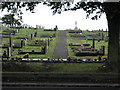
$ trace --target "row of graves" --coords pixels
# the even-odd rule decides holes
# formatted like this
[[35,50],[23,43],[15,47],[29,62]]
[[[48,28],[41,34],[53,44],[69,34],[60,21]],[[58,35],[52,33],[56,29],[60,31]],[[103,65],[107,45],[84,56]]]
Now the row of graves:
[[[32,32],[28,35],[24,34],[25,35],[17,35],[18,32],[19,34],[20,29],[15,30],[11,30],[11,29],[9,30],[2,30],[4,31],[0,34],[1,36],[4,41],[3,41],[1,46],[0,44],[0,48],[2,48],[2,56],[1,56],[3,61],[6,60],[12,59],[11,58],[11,57],[17,54],[18,55],[22,55],[20,54],[25,55],[21,58],[27,58],[30,56],[28,55],[35,54],[45,54],[47,53],[50,42],[51,40],[52,42],[52,37],[50,38],[42,38],[44,39],[39,38],[35,39],[36,37],[40,37],[39,36],[37,31]],[[24,49],[25,46],[29,47],[30,46],[35,47],[32,49]],[[36,47],[40,47],[39,50],[33,49]],[[15,40],[17,41],[14,41]],[[5,41],[7,42],[4,42]]]
[[27,54],[22,58],[27,57],[29,57],[29,54],[46,54],[48,50],[48,49],[51,39],[35,39],[37,40],[33,40],[32,43],[28,44],[30,46],[37,47],[35,46],[40,46],[39,50],[35,50],[33,49],[30,51],[28,51],[24,49],[25,50],[21,49],[18,49],[18,54]]
[[[34,54],[38,55],[36,54],[41,55],[45,55],[48,51],[49,46],[51,41],[55,39],[52,38],[56,37],[56,32],[51,33],[49,34],[45,32],[41,35],[39,35],[36,31],[35,34],[32,35],[31,33],[31,39],[33,37],[37,37],[37,39],[33,39],[31,43],[28,44],[28,46],[37,47],[39,47],[39,49],[31,49],[31,51],[29,51],[25,49],[23,50],[24,49],[19,49],[18,52],[18,54],[26,54],[22,57],[24,61],[24,58],[29,58],[30,60],[30,55],[32,54],[36,55]],[[49,29],[51,30],[45,29],[44,30],[44,31],[48,31],[50,32],[53,30]],[[36,30],[35,28],[34,30]],[[33,58],[32,60],[34,60]]]
[[[85,34],[81,32],[83,31],[69,31],[70,34],[71,32],[70,36],[74,38],[77,38],[89,40],[93,40],[94,39],[100,41],[101,40],[105,40],[103,41],[108,42],[108,35],[105,33],[103,32],[105,31],[101,32],[96,32],[96,33],[93,31],[91,31],[92,32],[94,33],[92,34]],[[89,32],[91,32],[89,31],[88,30],[87,33]]]
[[[96,56],[100,59],[101,57],[105,55],[105,46],[103,45],[100,46],[102,47],[96,48],[95,42],[99,42],[100,43],[101,41],[108,42],[108,39],[107,32],[104,33],[103,31],[98,32],[98,31],[93,32],[95,31],[87,31],[86,35],[83,30],[83,32],[78,30],[76,30],[72,31],[74,30],[68,32],[70,37],[74,40],[75,38],[79,38],[78,39],[86,41],[86,43],[77,44],[79,43],[75,42],[77,43],[69,43],[68,45],[72,50],[75,56],[79,57],[84,56],[82,57],[86,56],[84,57],[88,56],[88,57],[92,56]],[[93,43],[87,43],[87,41],[91,42]],[[91,61],[91,60],[87,59],[89,60],[87,61]],[[93,61],[94,61],[93,59],[92,62]]]
[[[2,38],[2,45],[1,43],[0,48],[2,48],[3,52],[1,57],[3,58],[7,58],[8,59],[11,55],[12,57],[12,54],[14,50],[13,49],[13,45],[15,48],[16,44],[17,43],[13,44],[12,37],[13,35],[17,35],[15,34],[19,32],[18,28],[17,30],[13,30],[5,29],[7,30],[3,30],[1,34],[0,34]],[[8,41],[6,42],[4,44],[4,41]]]
[[[95,46],[95,42],[94,44],[95,40],[93,38],[93,43],[91,47],[91,45],[87,43],[83,44],[72,44],[72,43],[68,45],[72,47],[71,48],[77,57],[78,56],[104,56],[105,54],[105,46],[101,46],[101,48],[100,49],[96,49]],[[76,46],[78,47],[75,47]]]

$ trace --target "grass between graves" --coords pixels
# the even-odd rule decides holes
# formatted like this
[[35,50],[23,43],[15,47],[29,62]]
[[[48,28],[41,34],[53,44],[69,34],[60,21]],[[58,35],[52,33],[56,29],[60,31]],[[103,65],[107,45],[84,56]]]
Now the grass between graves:
[[[67,44],[67,45],[71,43],[75,44],[79,44],[88,43],[92,45],[92,41],[91,40],[87,40],[79,38],[73,37],[70,36],[70,32],[69,34],[68,31],[66,31],[67,35],[67,42],[66,40]],[[105,47],[105,55],[102,57],[107,57],[108,51],[108,43],[104,41],[99,41],[101,42],[95,41],[95,45],[96,49],[98,49],[99,50],[103,44]],[[97,56],[75,56],[75,54],[71,48],[71,46],[68,46],[69,56],[73,58],[97,58]],[[86,34],[96,34],[97,32],[98,31],[94,32],[91,32],[83,31],[84,36]],[[79,46],[75,46],[78,48],[79,48]],[[103,32],[106,33],[107,35],[107,32]]]
[[[19,33],[15,33],[17,34],[12,36],[13,38],[13,43],[19,42],[20,44],[20,39],[16,39],[16,37],[30,37],[30,34],[35,33],[35,31],[39,32],[37,33],[37,37],[35,37],[31,40],[30,40],[25,47],[24,45],[22,49],[25,51],[30,51],[35,50],[36,51],[40,51],[41,47],[42,46],[29,46],[30,43],[34,43],[32,42],[36,39],[46,39],[46,40],[49,38],[44,38],[40,36],[45,35],[51,35],[55,33],[55,31],[50,32],[52,31],[45,31],[42,29],[36,29],[38,30],[30,29],[19,29]],[[51,38],[53,39],[50,43],[50,45],[48,49],[48,51],[45,55],[35,54],[30,54],[29,57],[32,58],[45,58],[52,57],[52,55],[54,51],[56,44],[58,33],[56,30],[56,37]],[[21,54],[23,55],[19,54],[18,53],[18,49],[15,49],[13,57],[12,55],[11,58],[15,58],[17,56],[22,57],[25,55]],[[8,38],[4,38],[4,43],[8,43],[9,39],[8,41]]]

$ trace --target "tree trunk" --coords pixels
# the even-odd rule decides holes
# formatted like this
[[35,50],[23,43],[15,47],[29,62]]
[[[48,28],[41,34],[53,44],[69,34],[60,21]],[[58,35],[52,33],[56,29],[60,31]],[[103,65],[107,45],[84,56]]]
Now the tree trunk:
[[120,27],[120,14],[118,14],[111,16],[111,12],[106,12],[106,16],[108,21],[109,37],[109,41],[108,46],[109,44],[108,49],[108,63],[107,63],[111,68],[113,71],[118,72],[119,69],[120,71],[119,64],[120,66],[119,52],[119,41]]

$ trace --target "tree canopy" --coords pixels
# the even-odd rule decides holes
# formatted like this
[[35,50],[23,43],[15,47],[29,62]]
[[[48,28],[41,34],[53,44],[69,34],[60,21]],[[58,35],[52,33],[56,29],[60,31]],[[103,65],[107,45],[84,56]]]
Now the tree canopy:
[[13,25],[11,26],[16,25],[20,26],[22,21],[20,20],[22,19],[16,19],[14,18],[14,14],[6,14],[8,15],[4,15],[1,19],[3,24],[9,25]]
[[[70,11],[68,10],[74,11],[78,9],[84,9],[82,10],[86,11],[87,15],[88,18],[92,13],[96,12],[96,15],[91,18],[94,20],[100,18],[100,17],[102,14],[102,13],[106,12],[104,13],[108,13],[110,14],[111,12],[111,15],[108,16],[113,16],[120,13],[120,2],[82,2],[82,0],[81,0],[75,4],[74,5],[73,7],[72,4],[73,6],[73,2],[4,2],[0,3],[1,8],[0,8],[2,12],[6,7],[8,9],[6,10],[12,14],[15,14],[19,16],[23,14],[23,11],[22,13],[21,8],[25,7],[27,12],[27,10],[28,10],[33,13],[34,13],[34,10],[37,4],[38,5],[40,3],[44,4],[42,5],[47,5],[49,8],[50,6],[52,11],[53,9],[53,14],[59,13],[59,14],[63,11]],[[115,4],[110,4],[113,3]]]

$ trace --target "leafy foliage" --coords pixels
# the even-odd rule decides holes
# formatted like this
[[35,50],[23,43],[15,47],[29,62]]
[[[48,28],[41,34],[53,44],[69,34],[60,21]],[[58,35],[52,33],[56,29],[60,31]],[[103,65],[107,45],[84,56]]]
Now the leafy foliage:
[[6,7],[9,13],[10,11],[13,14],[17,14],[19,17],[22,13],[23,14],[21,10],[22,7],[24,7],[31,12],[34,13],[34,9],[37,4],[42,3],[43,5],[47,5],[49,8],[50,6],[52,11],[53,9],[53,15],[57,13],[59,13],[59,14],[64,11],[68,11],[70,10],[74,11],[78,9],[84,9],[82,10],[86,11],[87,15],[86,18],[90,17],[88,16],[94,13],[95,12],[97,13],[91,18],[94,20],[96,20],[101,17],[102,13],[111,13],[111,16],[113,16],[119,13],[120,13],[120,2],[102,2],[104,3],[100,2],[87,2],[89,0],[85,0],[87,1],[85,2],[82,2],[82,0],[80,1],[75,4],[72,2],[4,2],[0,3],[2,12]]
[[16,19],[14,18],[14,14],[6,14],[8,15],[4,15],[1,19],[3,24],[4,23],[8,25],[16,25],[20,26],[22,21],[20,20],[22,19]]

